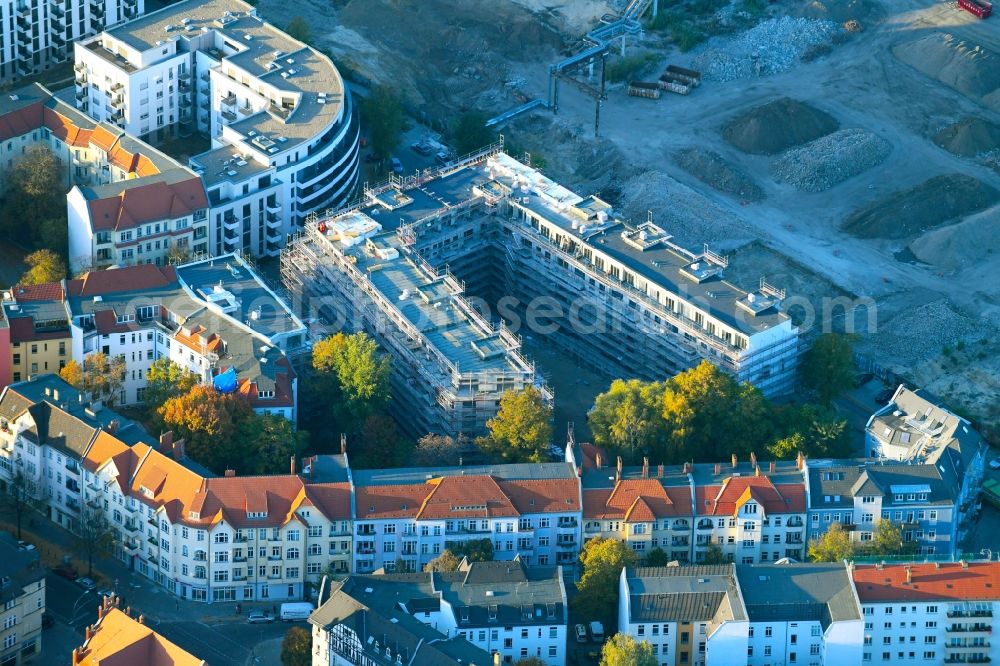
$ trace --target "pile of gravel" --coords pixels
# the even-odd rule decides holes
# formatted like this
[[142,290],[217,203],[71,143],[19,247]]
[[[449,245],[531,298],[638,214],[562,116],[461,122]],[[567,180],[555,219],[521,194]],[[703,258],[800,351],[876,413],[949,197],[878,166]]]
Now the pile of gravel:
[[842,28],[832,21],[816,20],[783,16],[764,21],[738,36],[724,49],[713,48],[706,51],[694,60],[693,69],[700,70],[705,78],[718,81],[731,81],[773,74],[787,71],[809,52],[823,45],[829,45]]
[[955,348],[959,342],[969,342],[983,337],[983,323],[957,311],[947,300],[942,299],[921,305],[907,308],[879,327],[875,333],[862,341],[859,351],[890,361],[896,358],[906,364],[936,358],[944,348]]
[[824,191],[879,164],[885,160],[891,150],[891,144],[884,139],[866,130],[854,128],[840,130],[785,153],[773,164],[774,174],[777,179],[788,183],[800,190],[810,192]]

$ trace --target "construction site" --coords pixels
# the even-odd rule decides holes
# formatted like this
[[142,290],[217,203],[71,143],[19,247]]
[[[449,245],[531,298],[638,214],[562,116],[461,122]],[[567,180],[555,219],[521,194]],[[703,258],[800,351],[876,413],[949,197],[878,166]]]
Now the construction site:
[[[986,427],[1000,423],[1000,61],[1000,35],[993,22],[951,2],[867,0],[751,3],[744,0],[642,3],[607,0],[520,0],[401,3],[384,0],[308,0],[293,5],[261,0],[260,13],[280,25],[301,14],[312,28],[314,41],[365,84],[388,84],[400,92],[415,122],[442,128],[459,113],[475,108],[494,121],[491,127],[554,182],[607,203],[622,222],[636,229],[649,219],[680,248],[703,248],[727,260],[725,279],[747,293],[772,284],[787,292],[783,308],[806,341],[824,329],[859,332],[856,351],[867,366],[925,388]],[[438,269],[446,262],[472,293],[490,295],[480,284],[510,286],[485,266],[463,266],[464,251],[432,253],[415,234],[415,247]],[[538,355],[538,373],[558,390],[566,363]],[[615,363],[594,362],[600,381],[610,381]],[[825,308],[831,298],[857,307]],[[582,394],[578,420],[588,405]]]
[[786,293],[762,280],[754,291],[743,291],[721,278],[729,260],[704,246],[697,254],[677,245],[652,217],[635,226],[623,222],[608,203],[595,196],[580,196],[512,157],[498,144],[420,177],[394,178],[377,188],[366,188],[360,205],[308,221],[306,231],[282,254],[282,280],[304,315],[331,329],[367,330],[394,356],[394,382],[401,423],[420,432],[479,435],[496,411],[502,392],[534,383],[549,402],[553,394],[520,353],[522,332],[538,335],[599,376],[654,380],[674,375],[706,359],[771,396],[787,394],[794,384],[798,352],[798,329],[780,307]]

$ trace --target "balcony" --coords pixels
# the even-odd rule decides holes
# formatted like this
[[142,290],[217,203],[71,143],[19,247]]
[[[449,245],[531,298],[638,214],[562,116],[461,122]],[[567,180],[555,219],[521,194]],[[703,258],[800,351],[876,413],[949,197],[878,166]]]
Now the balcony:
[[184,71],[177,74],[179,81],[183,82],[187,82],[191,80],[192,76],[191,76],[190,72]]
[[237,102],[237,99],[234,93],[231,92],[221,98],[221,104],[227,106],[235,106]]
[[225,214],[223,218],[223,227],[225,231],[238,232],[240,225],[240,220],[233,215],[229,214]]
[[786,527],[791,528],[799,528],[804,526],[804,520],[800,517],[797,516],[789,518],[786,524]]
[[574,548],[574,549],[578,547],[576,539],[558,539],[557,542],[557,547],[563,549],[570,548]]
[[147,540],[148,543],[155,547],[159,547],[159,543],[158,540],[154,537],[148,537]]
[[682,519],[673,521],[671,528],[676,531],[686,531],[690,529],[690,523],[686,520]]
[[140,527],[137,523],[130,521],[126,521],[123,526],[125,532],[129,533],[133,533],[139,531]]
[[966,610],[952,610],[947,612],[947,618],[970,618],[989,617],[993,617],[993,613],[992,610],[975,610],[970,609]]
[[210,80],[210,75],[209,71],[204,71],[199,77],[200,80],[205,82],[209,82]]
[[948,664],[981,664],[990,663],[991,661],[990,657],[983,655],[985,656],[967,658],[963,655],[952,655],[945,658],[943,663]]
[[237,118],[236,113],[226,110],[222,110],[220,113],[221,117],[227,122],[232,123],[236,122]]
[[134,555],[138,553],[139,548],[140,544],[138,540],[125,539],[123,542],[122,546],[125,553],[129,555]]
[[578,526],[578,522],[576,518],[560,518],[557,525],[557,529],[576,529]]
[[243,574],[238,576],[234,575],[232,576],[232,580],[236,582],[245,581],[247,580],[247,574]]
[[[51,32],[50,37],[51,42],[57,47],[62,48],[66,43],[65,38],[58,32]],[[53,30],[62,30],[61,26],[58,28],[53,25]]]
[[240,106],[238,110],[241,115],[248,116],[253,115],[255,112],[253,108],[249,106]]
[[110,101],[111,107],[114,109],[119,110],[123,107],[125,100],[123,94],[116,94],[118,95],[113,95]]
[[279,215],[275,213],[267,212],[265,219],[265,223],[268,229],[273,229],[277,230],[281,228],[282,224],[282,221]]
[[960,633],[964,635],[977,634],[989,635],[992,633],[992,629],[991,625],[980,623],[975,623],[973,624],[965,625],[953,624],[946,627],[946,633]]

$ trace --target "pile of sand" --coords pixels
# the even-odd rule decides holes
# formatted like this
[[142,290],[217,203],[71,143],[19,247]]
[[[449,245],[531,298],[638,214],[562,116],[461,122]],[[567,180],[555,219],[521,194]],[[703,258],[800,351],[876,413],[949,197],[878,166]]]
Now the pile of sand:
[[885,11],[876,0],[813,0],[809,2],[803,2],[793,14],[794,15],[812,19],[832,21],[839,24],[843,24],[851,20],[858,21],[862,27],[866,27],[879,20],[884,16]]
[[954,154],[965,157],[972,157],[1000,149],[1000,126],[983,119],[975,117],[966,117],[957,122],[942,129],[934,137],[934,141],[937,145]]
[[725,160],[716,152],[691,147],[682,150],[674,155],[674,159],[677,164],[703,182],[723,193],[728,194],[744,201],[759,201],[765,198],[765,194],[752,178]]
[[816,139],[837,130],[839,125],[833,117],[805,103],[788,98],[780,98],[749,110],[733,118],[722,128],[721,133],[724,139],[744,152],[755,154],[775,154]]
[[959,223],[927,232],[909,244],[909,249],[918,260],[933,265],[942,270],[952,271],[975,265],[993,255],[1000,257],[1000,208],[993,207]]
[[926,75],[935,79],[994,110],[1000,111],[1000,57],[979,45],[946,33],[936,32],[920,38],[898,44],[891,49],[896,57]]
[[862,207],[849,216],[843,225],[843,229],[861,238],[901,239],[943,226],[950,221],[969,215],[996,204],[1000,199],[1000,192],[985,183],[965,174],[948,174],[929,179],[914,187],[897,192],[885,198]]

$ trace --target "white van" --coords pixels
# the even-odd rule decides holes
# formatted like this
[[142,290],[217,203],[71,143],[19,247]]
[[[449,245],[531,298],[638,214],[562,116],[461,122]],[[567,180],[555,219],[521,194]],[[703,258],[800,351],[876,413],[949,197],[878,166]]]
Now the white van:
[[314,609],[313,603],[305,602],[292,602],[281,604],[280,611],[280,619],[285,622],[296,621],[302,621],[307,620]]

